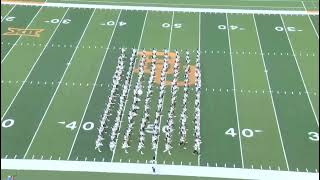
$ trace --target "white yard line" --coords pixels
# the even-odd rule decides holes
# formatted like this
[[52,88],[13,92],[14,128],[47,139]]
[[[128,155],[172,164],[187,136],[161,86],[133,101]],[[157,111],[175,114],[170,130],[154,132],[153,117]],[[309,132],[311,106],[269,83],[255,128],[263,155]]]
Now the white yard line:
[[[22,84],[14,97],[9,105],[1,118],[1,122],[5,116],[10,108],[23,87],[25,83],[26,83],[28,78],[36,65],[38,61],[42,55],[52,38],[57,30],[61,23],[61,20],[51,35],[49,39],[44,47],[42,51],[33,65],[30,70],[28,74],[24,80]],[[63,19],[67,13],[69,9],[70,8],[68,8],[62,18]]]
[[154,11],[173,12],[171,11],[180,12],[192,12],[199,13],[197,12],[212,13],[230,13],[253,14],[272,14],[295,15],[306,15],[310,14],[319,15],[319,11],[306,11],[302,10],[298,11],[294,10],[258,10],[236,9],[226,9],[204,8],[188,8],[170,7],[166,7],[144,6],[133,6],[111,5],[107,5],[85,4],[63,3],[55,3],[49,2],[42,4],[38,4],[23,2],[11,2],[5,1],[7,2],[1,2],[1,4],[19,5],[40,6],[55,7],[88,8],[107,9],[130,10]]
[[[1,23],[4,21],[11,12],[15,7],[17,5],[13,5],[13,6],[3,18],[2,17]],[[1,1],[1,3],[2,3],[2,2]]]
[[[238,134],[240,146],[240,150],[241,156],[242,167],[244,167],[244,163],[243,154],[242,146],[240,126],[238,110],[237,100],[236,89],[235,81],[234,77],[233,62],[233,57],[231,53],[230,52],[230,57],[231,65],[232,75],[234,91],[234,98],[235,102],[236,116],[237,120]],[[229,50],[232,51],[231,44],[229,28],[228,15],[227,13],[226,16],[227,28],[228,36]]]
[[[200,52],[200,58],[199,56],[200,60],[200,68],[201,66],[201,12],[199,12],[199,17],[198,21],[199,21],[198,27],[199,25],[198,30],[199,35],[198,39],[199,37],[198,42],[199,40],[198,44],[198,48],[200,49],[198,49]],[[201,145],[200,143],[200,148],[198,156],[198,166],[200,166],[200,162],[201,162],[200,158],[201,154]],[[198,119],[200,119],[200,123],[198,124],[201,124],[201,107],[200,109],[200,116],[199,114],[200,118]],[[201,129],[200,131],[200,137],[201,135]],[[201,99],[201,95],[200,94],[200,99]],[[201,103],[201,102],[200,100],[200,105]],[[200,71],[201,73],[201,70]]]
[[[49,103],[45,111],[33,137],[30,143],[24,156],[25,159],[29,150],[32,145],[35,138],[39,130],[46,115],[51,105],[56,94],[57,93],[67,71],[71,65],[70,64],[72,61],[74,57],[74,56],[79,48],[80,42],[81,44],[82,38],[83,38],[93,16],[93,13],[92,13],[89,20],[88,21],[85,28],[83,32],[71,57],[67,64],[68,64],[59,82],[60,82],[56,88],[54,93],[51,98]],[[60,22],[62,22],[61,20]]]
[[[300,76],[301,78],[306,92],[308,92],[308,89],[305,83],[304,78],[301,71],[299,64],[299,63],[295,54],[295,51],[292,45],[289,35],[287,31],[287,29],[282,16],[280,14],[281,20],[283,25],[289,42],[291,49],[293,53],[294,58],[299,71]],[[312,109],[317,125],[319,126],[319,123],[317,115],[315,111],[309,95],[310,94],[306,93],[309,101],[309,103]]]
[[[171,27],[169,37],[168,52],[170,52],[171,44],[172,32],[173,28],[174,16],[174,10],[172,13],[171,23]],[[156,164],[158,164],[157,159],[158,152],[159,146],[159,144],[161,132],[159,132],[157,144],[156,152],[155,156]],[[159,127],[161,127],[161,123],[163,115],[162,117],[162,115],[160,116]],[[164,94],[162,100],[165,98],[166,86],[164,89]],[[167,77],[167,73],[166,72],[165,77]],[[162,106],[161,113],[162,113],[163,108]],[[166,78],[163,80],[166,81]],[[164,101],[163,102],[164,104]]]
[[282,137],[282,136],[278,120],[278,117],[276,109],[274,104],[273,97],[269,80],[268,73],[265,63],[265,61],[262,48],[261,45],[258,29],[256,23],[255,16],[253,15],[252,14],[255,26],[256,34],[258,39],[259,47],[261,54],[261,55],[263,62],[265,73],[269,90],[270,95],[272,103],[273,109],[275,115],[278,131],[280,138],[281,143],[284,156],[286,162],[287,170],[289,170],[289,165],[287,159],[286,153],[283,142]]
[[[49,160],[37,160],[15,159],[1,159],[1,169],[22,170],[31,170],[54,171],[83,172],[91,172],[114,173],[137,174],[154,174],[151,168],[152,164],[123,163],[98,162],[80,161]],[[318,179],[319,173],[301,172],[271,170],[249,169],[233,168],[213,167],[197,166],[179,165],[164,165],[158,164],[156,168],[156,175],[188,176],[197,177],[208,177],[240,179],[281,180],[285,179],[296,180],[313,180]]]
[[[145,17],[142,29],[137,50],[137,56],[140,48],[140,47],[142,39],[144,33],[145,23],[147,18],[148,12],[147,10]],[[128,94],[127,96],[129,96],[131,88],[134,71],[134,68],[136,64],[138,58],[136,58],[136,59],[133,66],[134,66],[132,70],[131,76],[130,78]],[[121,130],[121,126],[123,119],[124,113],[125,115],[125,110],[127,106],[126,105],[129,99],[129,97],[127,97],[125,102],[124,107],[121,118],[119,128],[119,133]],[[115,153],[116,152],[116,148],[118,145],[118,141],[119,135],[117,135],[116,141],[116,145],[113,151],[112,158],[111,157],[111,162],[113,162]]]
[[[84,111],[78,128],[77,132],[71,147],[67,160],[69,160],[73,150],[74,145],[76,141],[80,130],[82,126],[83,121],[85,116],[90,102],[94,91],[95,90],[95,86],[93,86],[88,100]],[[120,11],[117,18],[115,25],[110,38],[105,52],[100,65],[96,78],[94,82],[94,84],[97,84],[98,79],[102,68],[105,61],[106,56],[109,50],[110,45],[113,38],[114,33],[116,28],[118,24],[118,21],[122,11]],[[95,8],[93,13],[94,14],[96,9]]]
[[[19,41],[22,36],[21,34],[16,41],[9,50],[5,56],[1,61],[1,65],[5,60],[6,58],[10,53],[15,46],[15,44],[19,42]],[[28,29],[29,27],[37,16],[41,10],[42,10],[43,6],[41,6],[30,22],[25,29]]]
[[[318,38],[319,40],[319,36],[317,31],[311,19],[309,14],[308,13],[308,17],[311,24],[314,30],[314,31]],[[302,4],[305,10],[307,11],[306,7],[303,1],[301,1]]]

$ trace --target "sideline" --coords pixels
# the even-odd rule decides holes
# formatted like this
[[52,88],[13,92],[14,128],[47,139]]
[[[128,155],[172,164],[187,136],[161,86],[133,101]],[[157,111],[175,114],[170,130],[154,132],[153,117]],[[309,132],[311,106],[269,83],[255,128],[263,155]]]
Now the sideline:
[[[152,171],[152,164],[124,163],[97,162],[81,161],[50,160],[40,160],[18,159],[1,159],[1,169],[5,169],[32,170],[67,171],[90,172],[120,173],[139,174],[154,174]],[[301,172],[285,171],[267,170],[251,169],[233,168],[213,167],[197,166],[175,165],[159,165],[155,165],[156,173],[158,175],[190,176],[203,177],[233,178],[240,179],[263,179],[281,180],[285,179],[296,180],[313,180],[319,178],[319,173],[311,173]]]
[[289,15],[319,15],[319,11],[304,11],[284,10],[257,10],[235,9],[226,9],[204,8],[190,8],[168,7],[164,7],[146,6],[148,7],[140,6],[133,6],[111,5],[107,5],[85,4],[63,3],[54,3],[50,2],[42,3],[38,3],[18,1],[6,0],[2,0],[0,4],[17,5],[24,5],[37,6],[54,7],[77,8],[89,8],[104,9],[127,10],[157,11],[170,12],[190,12],[197,13],[201,12],[206,13],[229,13],[252,14],[258,14]]

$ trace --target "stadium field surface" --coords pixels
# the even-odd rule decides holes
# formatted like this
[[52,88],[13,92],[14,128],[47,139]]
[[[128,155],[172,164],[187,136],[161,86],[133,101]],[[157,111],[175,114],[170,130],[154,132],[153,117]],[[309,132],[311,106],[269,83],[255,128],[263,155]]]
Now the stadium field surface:
[[[169,69],[166,73],[167,84],[164,89],[163,106],[160,124],[161,129],[156,151],[156,163],[163,165],[179,165],[298,172],[317,174],[319,169],[319,31],[318,1],[285,1],[281,2],[267,1],[193,1],[185,0],[183,4],[176,2],[135,0],[131,2],[117,1],[50,0],[45,2],[24,2],[6,1],[1,3],[1,160],[20,159],[53,160],[149,164],[154,155],[151,136],[160,92],[160,72],[163,66],[165,49],[169,49]],[[115,125],[126,76],[121,76],[120,83],[115,95],[111,94],[114,75],[119,57],[121,53],[120,48],[125,50],[124,72],[130,72],[129,59],[134,48],[138,51],[129,83],[128,94],[125,98],[119,131],[116,137],[116,146],[114,150],[109,149],[111,128]],[[151,52],[154,47],[157,51],[156,79],[152,85],[153,92],[150,102],[150,119],[147,123],[145,145],[142,154],[137,151],[139,140],[139,128],[146,104],[145,100],[151,67]],[[171,83],[174,78],[172,69],[177,51],[181,57],[178,79],[178,89],[175,109],[171,155],[165,150],[165,132],[172,98]],[[201,80],[202,85],[200,101],[201,117],[201,150],[199,155],[193,153],[196,92],[196,51],[200,50]],[[186,51],[190,51],[189,94],[187,107],[187,144],[179,146],[179,130],[184,92],[183,87]],[[129,142],[128,153],[122,148],[125,130],[129,128],[128,116],[134,100],[134,89],[137,83],[142,83],[142,93]],[[95,149],[99,126],[109,97],[114,97],[101,152]],[[18,171],[24,175],[37,174],[58,179],[62,176],[68,176],[72,179],[81,179],[77,173],[67,172],[59,174],[52,172]],[[221,12],[191,12],[173,9],[178,7],[191,8],[229,8],[238,10],[231,13],[226,9]],[[140,175],[116,174],[104,174],[101,176],[120,179],[140,178]],[[143,68],[142,80],[139,76],[139,65],[144,50],[150,59]],[[133,8],[120,8],[124,6],[159,7],[152,10],[140,10]],[[7,174],[15,171],[1,170],[1,179]],[[95,176],[99,179],[100,173],[89,173],[84,176]],[[82,3],[94,5],[83,9]],[[173,8],[166,11],[159,10],[164,7]],[[258,12],[245,13],[249,10],[258,10]],[[149,178],[159,179],[156,175]],[[118,8],[113,8],[106,5],[113,5]],[[278,14],[273,11],[284,11]]]

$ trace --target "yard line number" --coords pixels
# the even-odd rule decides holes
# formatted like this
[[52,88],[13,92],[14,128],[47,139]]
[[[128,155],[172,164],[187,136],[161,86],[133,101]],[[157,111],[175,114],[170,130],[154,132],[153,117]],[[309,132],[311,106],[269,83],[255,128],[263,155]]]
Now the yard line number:
[[[14,20],[16,17],[12,16],[9,16],[5,18],[4,21],[10,22]],[[1,16],[1,22],[2,20],[2,19],[5,17]]]
[[233,30],[245,30],[245,28],[237,26],[238,25],[228,25],[230,26],[224,25],[219,25],[217,26],[219,30],[228,30],[226,29]]
[[[256,132],[257,133],[263,132],[262,130],[258,130],[246,129],[242,129],[241,134],[243,136],[247,138],[250,138],[254,136]],[[233,128],[229,128],[225,133],[225,134],[230,136],[233,137],[237,136],[236,130]]]
[[[173,23],[173,28],[180,29],[178,28],[182,28],[182,24],[180,23],[175,23],[174,25]],[[171,28],[171,24],[169,23],[163,23],[162,26],[162,28]]]
[[319,141],[319,136],[318,132],[308,132],[309,137],[308,138],[312,141]]
[[1,127],[5,128],[9,128],[13,126],[15,121],[12,119],[8,119],[4,120],[1,124]]
[[54,19],[50,19],[52,20],[43,21],[48,23],[55,24],[60,23],[61,20],[61,24],[69,24],[71,21],[71,19],[61,19],[63,20],[56,18]]
[[[86,131],[92,130],[94,127],[94,123],[92,122],[86,122],[82,125],[82,129]],[[67,128],[71,130],[73,130],[77,128],[77,122],[75,121],[73,121],[65,125],[65,128]],[[59,122],[57,123],[64,124],[65,124],[65,122]]]
[[[111,20],[109,21],[108,21],[104,23],[100,23],[100,25],[107,26],[115,26],[116,22],[112,20]],[[119,27],[127,25],[127,22],[121,21],[118,22],[118,26],[121,26]]]
[[295,27],[285,27],[287,28],[280,26],[276,26],[274,29],[279,32],[285,31],[286,28],[288,32],[292,32],[303,31],[299,29],[298,29]]

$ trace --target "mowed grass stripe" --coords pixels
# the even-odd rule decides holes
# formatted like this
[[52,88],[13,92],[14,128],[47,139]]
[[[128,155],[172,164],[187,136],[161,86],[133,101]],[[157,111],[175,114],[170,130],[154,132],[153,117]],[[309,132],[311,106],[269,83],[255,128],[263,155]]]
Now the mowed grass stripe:
[[[264,55],[271,88],[272,88],[274,101],[282,134],[283,141],[286,151],[290,170],[306,171],[306,167],[310,171],[315,171],[318,167],[318,158],[319,150],[317,141],[313,141],[309,139],[308,132],[318,132],[318,128],[312,110],[308,101],[308,97],[305,93],[297,94],[298,91],[305,92],[304,87],[293,56],[270,56]],[[262,47],[263,52],[276,52],[274,53],[285,52],[292,53],[285,31],[276,31],[275,26],[283,26],[279,15],[266,16],[262,15],[256,15],[255,17]],[[287,95],[277,93],[277,91],[287,92]],[[293,96],[289,94],[293,90],[297,95]],[[283,73],[284,69],[287,69],[286,73]]]
[[[171,155],[168,154],[168,152],[163,152],[165,149],[165,134],[162,130],[160,134],[158,155],[157,159],[160,163],[164,161],[168,164],[181,164],[185,164],[198,165],[198,155],[192,154],[193,150],[194,140],[194,122],[195,113],[194,115],[195,103],[195,94],[194,85],[191,85],[188,92],[189,93],[187,107],[187,129],[188,127],[187,141],[188,143],[185,150],[183,146],[179,146],[180,132],[179,128],[180,126],[180,116],[182,112],[183,105],[183,86],[179,87],[178,91],[174,116],[174,124],[172,136],[172,146]],[[184,82],[184,71],[186,67],[185,58],[185,50],[189,50],[191,53],[190,59],[191,57],[190,65],[195,67],[195,60],[196,54],[195,52],[198,47],[199,37],[199,18],[197,13],[175,13],[173,24],[171,43],[171,52],[175,52],[175,49],[182,50],[180,62],[179,77],[179,81]],[[166,91],[164,101],[163,115],[161,125],[162,123],[162,127],[166,126],[168,118],[168,114],[170,109],[171,99],[172,94],[171,91],[171,85],[166,86]],[[173,81],[173,74],[167,74],[167,81]],[[178,24],[181,24],[181,28],[176,28]],[[190,77],[191,79],[196,77]],[[189,76],[194,76],[193,74]],[[173,66],[174,64],[169,65]]]
[[11,11],[13,10],[16,5],[12,6],[13,5],[2,5],[1,3],[1,23],[5,20]]
[[[306,91],[310,92],[309,96],[317,118],[319,118],[319,60],[318,62],[319,56],[319,48],[318,39],[314,32],[313,28],[309,21],[307,16],[282,16],[286,28],[287,27],[295,27],[299,30],[294,32],[292,31],[287,31],[291,42],[293,50],[296,55],[297,63],[299,66],[306,85]],[[305,52],[309,55],[305,56],[299,56],[299,52]],[[300,43],[305,42],[307,43]]]
[[1,3],[1,23],[4,19],[5,20],[6,17],[14,7],[15,6],[9,5],[2,5]]
[[23,29],[27,27],[27,26],[33,18],[37,13],[40,8],[41,7],[33,6],[16,6],[10,13],[8,16],[13,17],[15,17],[13,21],[8,21],[4,20],[1,24],[1,42],[3,42],[3,44],[1,48],[1,64],[4,60],[4,58],[12,47],[19,37],[18,35],[6,35],[3,33],[9,32],[9,28],[19,28]]
[[[58,24],[46,23],[44,21],[62,17],[66,9],[60,8],[47,8],[43,7],[43,8],[37,17],[34,21],[30,26],[30,28],[41,28],[45,29],[44,33],[41,33],[40,37],[36,37],[32,38],[28,37],[22,37],[19,41],[19,43],[27,44],[28,43],[31,45],[27,46],[16,46],[6,58],[7,59],[1,66],[1,80],[8,81],[13,81],[9,84],[7,83],[1,84],[1,118],[9,107],[11,103],[21,87],[24,81],[28,76],[31,72],[36,63],[40,53],[44,50],[45,46],[55,29]],[[33,46],[32,43],[41,44],[41,46]],[[18,83],[14,82],[18,81]]]
[[[109,40],[114,26],[102,26],[101,23],[105,22],[108,18],[116,16],[118,12],[114,11],[96,10],[80,43],[79,48],[75,55],[68,71],[62,82],[62,86],[58,91],[54,100],[44,120],[44,122],[34,142],[29,154],[42,155],[45,153],[47,157],[50,156],[53,158],[61,157],[61,159],[67,159],[77,132],[78,128],[82,128],[80,123],[85,110],[86,105],[89,100],[90,93],[94,87],[93,85],[98,74],[98,70],[103,59],[106,50],[107,49],[93,46],[94,45],[101,45],[105,46]],[[71,122],[76,122],[74,129],[64,127]],[[61,138],[52,139],[49,145],[47,143],[47,139],[52,136]],[[80,48],[83,46],[90,46],[90,48]],[[91,131],[96,131],[96,128],[92,127]],[[57,122],[65,122],[65,124],[60,124]],[[85,126],[90,128],[90,124]]]
[[[122,162],[129,162],[127,161],[135,162],[139,161],[139,162],[143,163],[147,160],[151,160],[153,155],[153,151],[151,145],[151,138],[152,134],[146,133],[145,140],[145,148],[142,150],[144,154],[143,155],[138,152],[137,151],[139,140],[139,132],[141,120],[144,116],[144,112],[146,93],[150,74],[144,73],[142,84],[143,88],[143,93],[140,98],[138,114],[135,118],[135,122],[129,142],[131,147],[127,149],[129,153],[127,155],[121,147],[123,143],[124,135],[125,131],[128,126],[128,114],[131,106],[133,102],[133,90],[130,90],[127,103],[126,108],[123,115],[121,131],[118,138],[117,149],[114,158],[114,162],[120,162],[120,158]],[[158,51],[163,51],[163,48],[167,47],[168,45],[170,33],[170,28],[162,28],[162,23],[167,23],[171,24],[172,17],[172,13],[148,12],[148,16],[146,20],[145,26],[140,46],[140,51],[142,51],[145,47],[146,51],[151,51],[152,48],[157,48]],[[151,97],[150,110],[150,121],[147,126],[148,127],[154,123],[156,106],[159,95],[158,84],[154,84],[153,93]],[[138,73],[134,73],[132,80],[132,84],[131,89],[134,89],[134,87],[138,80]],[[135,66],[136,70],[139,66],[140,58],[136,62]],[[151,69],[151,64],[148,64],[148,69]],[[154,32],[157,32],[157,36],[154,35]],[[145,128],[149,130],[151,128]]]
[[[25,158],[29,152],[29,150],[33,144],[35,137],[37,137],[39,129],[42,128],[42,124],[44,119],[46,116],[48,111],[51,107],[51,105],[55,97],[55,96],[59,89],[62,82],[63,82],[65,75],[69,69],[70,66],[73,61],[74,57],[74,56],[79,48],[79,46],[82,40],[84,35],[85,35],[88,25],[89,25],[93,15],[94,10],[88,13],[90,13],[91,14],[86,26],[85,26],[80,38],[76,46],[76,48],[72,55],[71,56],[67,63],[67,67],[64,71],[61,78],[60,77],[59,83],[53,94],[47,107],[43,115],[36,131],[32,139],[24,156]],[[86,19],[86,18],[87,17],[83,18]],[[59,158],[60,160],[60,157]]]
[[[55,33],[48,46],[41,55],[40,59],[34,68],[27,81],[33,81],[33,84],[25,84],[6,115],[4,119],[15,119],[15,125],[1,132],[4,140],[2,143],[4,148],[2,149],[4,153],[21,155],[25,153],[30,142],[48,105],[51,98],[55,91],[64,71],[67,67],[67,63],[70,59],[81,36],[90,14],[78,9],[70,9],[64,17],[64,18],[73,20],[70,24],[61,24]],[[73,48],[56,48],[57,44],[69,44],[73,45]],[[17,143],[9,143],[14,140]],[[81,31],[75,31],[75,29],[79,29]],[[49,46],[54,45],[54,48]],[[38,81],[42,83],[37,84]]]
[[319,35],[319,15],[313,15],[315,16],[310,16],[311,19],[314,26],[316,30],[317,35]]
[[[231,128],[237,129],[237,122],[234,98],[233,93],[227,93],[220,89],[227,89],[231,92],[233,88],[231,67],[229,51],[228,36],[227,31],[218,30],[218,25],[227,25],[225,14],[201,14],[201,49],[202,53],[201,58],[202,79],[201,106],[201,133],[202,137],[201,152],[201,164],[213,166],[242,167],[239,140],[237,136],[233,138],[225,134],[226,131]],[[214,51],[209,51],[209,49]]]
[[[241,134],[244,160],[244,164],[246,168],[269,169],[269,165],[273,169],[278,169],[278,167],[283,170],[287,170],[284,154],[277,127],[275,114],[272,107],[272,103],[270,95],[267,91],[268,87],[267,80],[265,76],[264,68],[262,58],[260,54],[254,55],[245,55],[235,53],[233,55],[234,75],[237,89],[236,93],[238,100],[238,105],[239,121],[241,129],[239,133]],[[248,52],[252,51],[259,52],[259,44],[255,30],[255,26],[253,18],[251,15],[244,15],[240,16],[236,15],[228,15],[229,25],[238,26],[239,28],[234,30],[230,30],[230,38],[232,50],[234,52]],[[250,94],[241,92],[241,90],[251,90]],[[260,130],[263,132],[255,132],[255,130]],[[269,147],[273,147],[271,152]],[[260,91],[265,90],[264,94]],[[257,95],[256,90],[260,92]],[[244,28],[242,31],[240,28]]]
[[[131,55],[131,48],[136,47],[137,49],[145,16],[145,12],[129,11],[122,11],[114,34],[110,45],[110,49],[107,54],[98,79],[97,84],[103,84],[103,86],[96,86],[92,95],[83,123],[90,122],[94,122],[97,128],[99,127],[101,118],[105,108],[105,104],[110,93],[112,81],[112,77],[115,71],[117,63],[117,59],[120,54],[119,48],[122,47],[128,48],[126,55],[129,58]],[[82,160],[86,159],[91,160],[96,159],[96,161],[111,161],[113,153],[110,151],[109,146],[111,129],[114,123],[117,107],[119,103],[119,98],[116,98],[116,101],[112,109],[113,110],[111,120],[107,124],[107,134],[103,143],[105,145],[101,148],[102,152],[100,153],[94,149],[98,133],[97,130],[93,131],[85,131],[81,128],[74,146],[70,159],[77,159]],[[128,69],[129,59],[125,63],[126,68]],[[120,26],[120,22],[125,22],[128,24]],[[119,93],[123,92],[121,86],[118,91]],[[122,83],[123,81],[125,77],[122,77]],[[116,18],[113,19],[116,23]],[[108,83],[110,87],[106,86]]]

